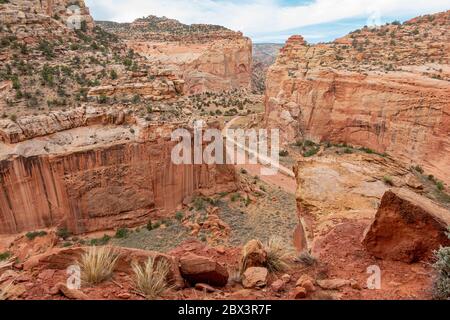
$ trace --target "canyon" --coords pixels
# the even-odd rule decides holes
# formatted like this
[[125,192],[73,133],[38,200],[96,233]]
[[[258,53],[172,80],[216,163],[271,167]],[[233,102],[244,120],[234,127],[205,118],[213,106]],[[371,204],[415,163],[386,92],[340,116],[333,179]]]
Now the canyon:
[[386,153],[403,161],[406,166],[420,165],[428,172],[449,184],[450,120],[450,109],[449,28],[450,11],[430,17],[426,16],[408,21],[402,25],[389,25],[376,28],[365,28],[328,44],[308,45],[301,36],[292,36],[287,42],[276,62],[269,70],[267,77],[265,122],[270,127],[280,128],[285,142],[291,143],[297,140],[311,140],[318,142],[346,143],[370,148],[379,153]]
[[[164,17],[148,16],[129,23],[94,21],[83,1],[78,1],[82,26],[76,31],[67,26],[69,1],[12,0],[0,4],[0,102],[0,285],[0,298],[8,283],[14,287],[6,299],[102,299],[121,300],[149,298],[136,291],[132,264],[152,258],[169,262],[168,278],[175,285],[161,294],[162,299],[329,299],[433,299],[435,249],[450,245],[447,233],[450,222],[449,176],[450,156],[450,11],[374,28],[365,27],[332,42],[310,45],[299,34],[289,38],[285,45],[255,44],[240,32],[214,25],[198,24],[189,25]],[[170,156],[178,140],[171,139],[174,130],[183,128],[192,133],[194,120],[201,120],[227,137],[226,129],[280,129],[282,145],[280,171],[271,177],[259,174],[265,164],[247,165],[207,164],[175,165]],[[75,291],[66,287],[67,269],[94,247],[113,247],[118,260],[110,279],[96,285],[85,284]],[[367,269],[377,265],[383,272],[383,287],[372,291],[367,284]],[[278,256],[288,267],[273,268],[269,260]]]

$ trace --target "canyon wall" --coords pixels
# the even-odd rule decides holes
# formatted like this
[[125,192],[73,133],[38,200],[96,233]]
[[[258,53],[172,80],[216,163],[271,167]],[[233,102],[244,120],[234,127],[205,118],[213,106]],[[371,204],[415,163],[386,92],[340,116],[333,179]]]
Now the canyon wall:
[[127,43],[130,48],[144,56],[152,62],[162,65],[185,81],[184,93],[189,94],[195,94],[205,92],[218,92],[236,89],[250,89],[251,80],[252,58],[252,44],[250,39],[242,37],[243,38],[230,40],[216,40],[212,43],[190,44],[179,43],[128,41]]
[[135,125],[136,120],[131,119],[130,123],[93,125],[65,130],[48,136],[33,138],[14,144],[0,144],[2,159],[0,163],[1,190],[0,195],[0,234],[7,234],[53,227],[67,227],[70,232],[76,234],[122,227],[128,227],[146,224],[151,219],[158,219],[168,216],[181,206],[184,200],[197,194],[210,195],[217,192],[232,191],[235,187],[234,169],[230,166],[198,165],[174,165],[171,160],[171,151],[176,142],[170,141],[170,134],[176,125],[154,125],[144,124],[142,119],[138,121],[141,125]]
[[[327,141],[362,146],[391,155],[409,165],[421,165],[427,173],[433,174],[446,183],[450,183],[450,102],[449,31],[448,27],[450,11],[436,15],[412,20],[402,25],[389,25],[380,29],[373,30],[366,28],[329,44],[308,45],[301,36],[294,36],[289,39],[276,62],[269,70],[267,77],[265,122],[267,126],[279,128],[285,143],[292,143],[297,139],[308,139],[317,142]],[[389,36],[394,38],[386,41]]]
[[96,22],[100,27],[125,39],[129,48],[146,57],[148,61],[165,73],[173,74],[185,81],[184,94],[194,94],[206,92],[218,92],[239,89],[250,89],[252,74],[252,41],[241,33],[232,31],[220,26],[208,25],[186,25],[171,19],[150,16],[130,23]]

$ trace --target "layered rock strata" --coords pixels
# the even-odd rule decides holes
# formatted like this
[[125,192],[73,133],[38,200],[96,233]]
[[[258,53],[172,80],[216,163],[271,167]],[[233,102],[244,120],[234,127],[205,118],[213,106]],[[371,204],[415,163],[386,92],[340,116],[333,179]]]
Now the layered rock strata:
[[98,22],[99,26],[110,32],[114,33],[127,40],[128,47],[147,58],[150,62],[179,77],[185,81],[184,93],[189,94],[195,94],[205,92],[218,92],[236,89],[250,89],[252,73],[252,43],[250,39],[244,36],[239,32],[235,32],[219,26],[203,25],[197,25],[187,26],[175,20],[151,16],[144,19],[139,19],[130,24],[120,24],[108,22]]
[[411,20],[402,25],[394,24],[378,28],[365,28],[328,44],[308,45],[301,36],[293,36],[287,42],[274,65],[270,68],[267,76],[265,121],[268,127],[275,127],[281,130],[285,142],[291,143],[298,139],[309,139],[317,142],[328,141],[363,146],[382,153],[387,153],[401,160],[407,165],[421,165],[428,172],[449,184],[450,158],[450,106],[449,27],[450,11]]
[[[182,203],[185,198],[198,194],[210,195],[215,192],[232,191],[235,187],[234,168],[224,165],[174,165],[171,159],[171,150],[179,142],[171,142],[170,133],[179,126],[175,124],[151,124],[142,119],[121,115],[96,114],[96,120],[90,121],[85,112],[79,112],[79,117],[74,117],[57,127],[46,126],[47,121],[42,122],[43,128],[38,128],[32,122],[28,127],[20,126],[20,133],[15,134],[1,130],[1,137],[14,137],[3,140],[14,144],[0,144],[1,155],[0,170],[1,183],[0,202],[0,233],[7,234],[52,227],[65,227],[74,234],[145,224],[151,219],[167,216],[175,211]],[[58,119],[57,114],[49,119]]]

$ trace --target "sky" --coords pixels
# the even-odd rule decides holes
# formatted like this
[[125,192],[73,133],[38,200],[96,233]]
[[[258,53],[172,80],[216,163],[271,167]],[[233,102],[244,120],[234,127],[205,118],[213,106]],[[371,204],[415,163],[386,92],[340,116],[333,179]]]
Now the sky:
[[195,23],[218,24],[237,31],[241,31],[256,43],[284,43],[289,36],[295,34],[302,34],[308,42],[313,43],[331,41],[365,25],[372,26],[379,25],[397,20],[402,22],[416,16],[450,10],[450,0],[84,0],[90,9],[94,19],[121,22],[132,22],[134,19],[150,15],[163,16],[176,19],[183,23],[190,24]]

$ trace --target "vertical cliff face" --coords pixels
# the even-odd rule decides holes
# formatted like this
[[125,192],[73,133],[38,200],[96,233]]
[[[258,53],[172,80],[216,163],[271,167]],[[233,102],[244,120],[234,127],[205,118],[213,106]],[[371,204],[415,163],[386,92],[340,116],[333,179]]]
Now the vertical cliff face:
[[174,165],[171,160],[171,151],[176,142],[170,142],[170,133],[173,127],[169,125],[151,127],[104,125],[97,125],[63,131],[44,138],[34,138],[12,145],[1,145],[2,159],[0,166],[0,234],[14,233],[55,226],[66,227],[75,234],[120,227],[141,225],[153,219],[170,215],[180,206],[185,198],[197,194],[211,194],[216,192],[231,191],[235,188],[234,168],[228,166],[186,165]]
[[282,51],[275,65],[270,68],[267,78],[265,119],[268,126],[279,128],[283,134],[284,141],[291,143],[297,139],[308,139],[317,141],[343,142],[370,148],[382,153],[387,153],[401,160],[408,165],[421,165],[430,173],[449,183],[450,157],[450,82],[448,30],[450,11],[440,14],[412,20],[402,25],[389,25],[379,29],[362,29],[333,43],[310,46],[299,36],[291,37]]
[[98,22],[99,26],[110,32],[114,33],[127,40],[127,44],[130,48],[144,56],[152,63],[166,72],[177,75],[185,81],[184,94],[195,94],[205,92],[217,92],[238,89],[250,89],[252,72],[252,43],[250,39],[244,36],[239,32],[235,32],[219,26],[207,25],[185,25],[175,20],[151,16],[143,19],[139,19],[132,23],[122,24],[107,22]]

